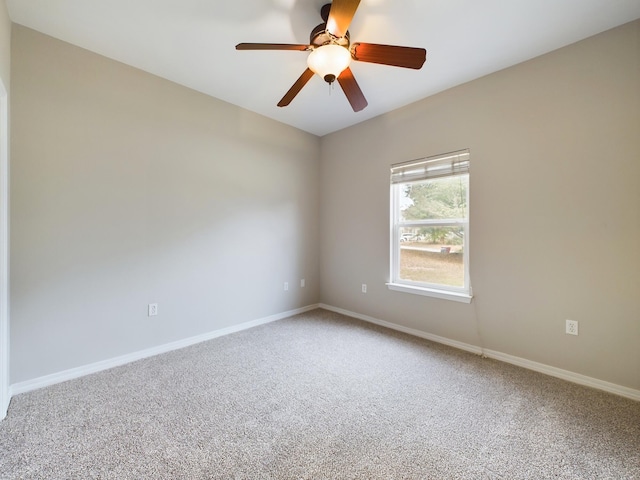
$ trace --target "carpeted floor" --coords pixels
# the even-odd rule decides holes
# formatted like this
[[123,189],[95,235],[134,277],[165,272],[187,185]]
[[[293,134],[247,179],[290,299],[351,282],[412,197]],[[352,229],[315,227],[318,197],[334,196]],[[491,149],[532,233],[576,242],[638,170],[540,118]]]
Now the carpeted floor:
[[15,397],[5,420],[0,423],[0,478],[7,479],[523,479],[640,479],[640,403],[374,326],[323,310],[315,311]]

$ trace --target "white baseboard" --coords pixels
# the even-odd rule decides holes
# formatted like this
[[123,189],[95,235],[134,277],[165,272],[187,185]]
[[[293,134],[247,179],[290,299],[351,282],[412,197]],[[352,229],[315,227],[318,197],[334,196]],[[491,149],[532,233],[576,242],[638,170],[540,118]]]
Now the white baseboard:
[[435,335],[422,331],[406,327],[369,316],[353,312],[321,303],[319,307],[323,309],[335,312],[381,326],[385,327],[411,335],[454,347],[463,350],[479,355],[482,355],[483,352],[481,348],[476,346]]
[[12,390],[10,386],[4,388],[4,393],[2,396],[2,401],[0,405],[0,420],[2,420],[6,417],[8,410],[9,404],[11,397],[12,393]]
[[395,330],[473,353],[555,377],[578,384],[598,389],[640,402],[640,390],[633,389],[583,375],[515,356],[496,351],[486,349],[473,345],[453,340],[371,317],[321,303],[318,307]]
[[365,315],[324,304],[315,304],[236,325],[125,355],[52,374],[14,384],[9,387],[9,399],[14,395],[20,394],[126,364],[135,361],[182,348],[219,337],[282,319],[318,308],[328,310],[418,337],[491,358],[572,382],[601,390],[634,400],[640,401],[640,390],[633,389],[522,358],[472,345],[396,324]]
[[598,389],[634,400],[640,401],[640,390],[633,389],[580,374],[548,365],[496,351],[484,349],[484,354],[486,357],[512,364],[518,366],[578,384]]
[[11,385],[9,391],[9,397],[73,379],[119,366],[135,361],[186,347],[219,337],[276,321],[298,314],[319,308],[318,304],[307,306],[221,329],[143,350],[71,369],[21,382]]

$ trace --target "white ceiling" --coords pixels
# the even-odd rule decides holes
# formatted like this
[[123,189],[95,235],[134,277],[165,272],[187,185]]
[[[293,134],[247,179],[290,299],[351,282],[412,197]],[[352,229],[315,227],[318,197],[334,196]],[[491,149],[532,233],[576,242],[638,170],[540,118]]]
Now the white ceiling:
[[319,12],[324,0],[7,0],[10,16],[15,22],[309,132],[320,136],[360,122],[449,88],[537,56],[640,17],[640,0],[363,0],[350,27],[352,41],[422,47],[427,49],[427,61],[421,71],[355,62],[351,68],[370,106],[355,114],[338,85],[332,90],[318,75],[314,77],[288,107],[280,108],[275,105],[305,69],[307,53],[291,51],[235,51],[235,45],[241,42],[308,43],[311,29],[322,22]]

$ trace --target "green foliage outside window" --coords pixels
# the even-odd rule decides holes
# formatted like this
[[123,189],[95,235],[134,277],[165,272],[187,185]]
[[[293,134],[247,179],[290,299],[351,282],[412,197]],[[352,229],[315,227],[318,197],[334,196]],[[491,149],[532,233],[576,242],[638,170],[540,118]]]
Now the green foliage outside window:
[[[408,206],[401,211],[403,221],[438,219],[460,219],[466,217],[467,209],[467,193],[468,179],[466,174],[404,185],[402,194]],[[442,244],[463,245],[464,228],[438,227],[420,227],[416,233],[420,239],[433,244]]]
[[404,221],[432,219],[442,219],[465,218],[467,206],[467,181],[466,176],[454,176],[412,184],[404,185],[404,196],[412,200],[412,205],[401,211]]

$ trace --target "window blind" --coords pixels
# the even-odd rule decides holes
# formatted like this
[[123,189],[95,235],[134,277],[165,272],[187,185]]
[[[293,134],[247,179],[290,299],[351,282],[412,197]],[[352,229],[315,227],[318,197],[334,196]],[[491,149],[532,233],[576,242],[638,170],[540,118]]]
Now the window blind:
[[440,155],[428,157],[401,163],[395,164],[391,166],[391,183],[394,184],[414,182],[433,178],[465,174],[469,172],[470,160],[469,149],[458,151]]

